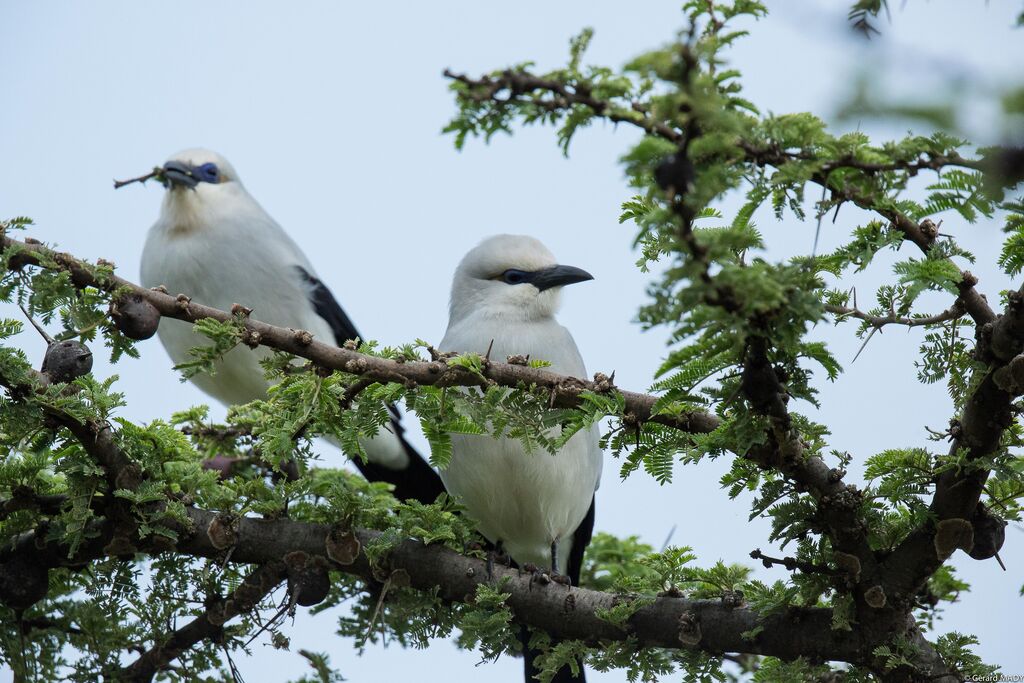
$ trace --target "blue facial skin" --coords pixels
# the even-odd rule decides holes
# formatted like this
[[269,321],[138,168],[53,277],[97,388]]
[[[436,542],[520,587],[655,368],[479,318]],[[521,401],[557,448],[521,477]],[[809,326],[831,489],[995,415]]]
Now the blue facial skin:
[[213,162],[203,164],[195,169],[195,174],[198,179],[203,182],[218,183],[220,180],[220,174],[219,170]]
[[514,285],[529,283],[534,285],[540,292],[553,287],[571,284],[593,279],[592,275],[581,269],[571,266],[557,265],[531,272],[514,269],[508,269],[501,274],[500,279],[507,284]]

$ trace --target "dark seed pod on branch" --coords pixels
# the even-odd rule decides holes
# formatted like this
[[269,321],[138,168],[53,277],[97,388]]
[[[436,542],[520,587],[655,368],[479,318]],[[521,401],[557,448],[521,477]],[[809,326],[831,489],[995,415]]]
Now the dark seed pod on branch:
[[48,572],[47,568],[38,564],[31,558],[18,552],[6,562],[0,564],[0,602],[10,608],[16,610],[24,610],[45,597],[48,591]]
[[49,345],[45,354],[41,370],[52,382],[57,383],[69,382],[90,372],[92,368],[93,360],[91,352],[87,346],[75,340],[54,341]]
[[981,560],[992,558],[999,552],[1005,540],[1005,529],[1007,522],[990,514],[983,503],[979,503],[971,520],[974,531],[972,547],[968,554],[974,559]]
[[297,604],[304,606],[316,605],[326,599],[330,589],[330,583],[326,560],[317,556],[312,556],[300,551],[295,551],[285,556],[284,560],[287,568],[289,593],[294,596]]
[[695,169],[689,158],[684,154],[672,154],[657,165],[654,171],[654,178],[659,187],[665,190],[673,190],[678,194],[685,194],[695,178]]
[[161,317],[159,311],[143,297],[137,294],[133,294],[111,304],[109,313],[118,330],[131,339],[140,340],[151,338],[157,331]]

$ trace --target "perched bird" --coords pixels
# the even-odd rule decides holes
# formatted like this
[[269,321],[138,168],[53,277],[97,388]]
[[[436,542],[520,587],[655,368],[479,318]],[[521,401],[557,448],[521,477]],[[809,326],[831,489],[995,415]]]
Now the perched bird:
[[[532,563],[569,577],[574,584],[579,582],[584,550],[589,543],[594,523],[594,498],[603,465],[597,425],[573,435],[557,453],[527,452],[518,440],[480,435],[452,434],[452,458],[440,474],[449,492],[462,502],[482,533],[491,542],[504,549],[518,564]],[[562,286],[593,279],[590,274],[576,267],[559,265],[545,245],[530,236],[498,235],[485,240],[465,256],[455,271],[451,294],[449,324],[440,351],[489,353],[498,359],[513,355],[527,355],[550,362],[551,371],[577,377],[586,377],[585,365],[570,332],[554,319]],[[533,653],[526,647],[527,681],[532,680]],[[566,668],[555,680],[572,680]]]
[[[175,155],[161,167],[166,189],[159,217],[149,232],[142,256],[141,281],[147,287],[163,285],[172,293],[184,293],[198,303],[229,311],[235,302],[253,307],[252,318],[274,325],[306,330],[322,341],[332,340],[339,345],[360,335],[326,286],[320,280],[302,251],[245,189],[233,167],[222,156],[205,149],[189,149]],[[396,410],[389,429],[381,429],[374,437],[361,442],[370,462],[352,459],[367,479],[393,483],[396,497],[431,502],[444,490],[438,475],[404,438]],[[229,351],[217,364],[215,374],[198,374],[191,379],[200,389],[225,404],[241,404],[264,397],[269,386],[259,362],[271,352],[266,348],[238,348]],[[164,318],[157,329],[161,340],[172,359],[178,364],[189,359],[189,350],[203,342],[186,322]]]

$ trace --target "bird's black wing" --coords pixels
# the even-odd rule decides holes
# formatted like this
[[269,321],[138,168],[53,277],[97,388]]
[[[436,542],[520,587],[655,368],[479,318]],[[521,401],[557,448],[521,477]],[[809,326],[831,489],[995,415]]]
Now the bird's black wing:
[[[309,288],[309,299],[316,312],[331,328],[337,346],[342,346],[346,341],[363,340],[350,319],[325,284],[301,266],[295,266],[301,278]],[[395,406],[389,404],[389,409],[392,413],[394,422],[400,419],[400,414]]]
[[354,340],[361,337],[353,324],[325,284],[301,266],[295,266],[302,280],[309,288],[309,299],[318,315],[330,325],[337,345],[342,346],[345,341]]
[[[392,415],[390,428],[398,437],[409,458],[409,464],[399,471],[353,457],[353,463],[369,481],[385,481],[395,486],[394,495],[401,500],[415,499],[426,504],[433,503],[445,489],[439,476],[404,437],[404,429],[399,422],[400,416],[396,406],[388,405]],[[316,312],[331,328],[338,346],[349,340],[362,339],[352,322],[325,284],[301,266],[295,266],[300,276],[309,289],[309,299]]]

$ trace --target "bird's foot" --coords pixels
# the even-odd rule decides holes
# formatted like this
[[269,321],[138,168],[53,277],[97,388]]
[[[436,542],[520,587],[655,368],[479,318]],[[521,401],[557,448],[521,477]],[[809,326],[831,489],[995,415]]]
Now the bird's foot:
[[508,554],[504,552],[500,542],[494,547],[488,549],[486,563],[488,581],[492,581],[494,577],[494,571],[495,561],[499,562],[509,568],[511,568],[511,558]]

